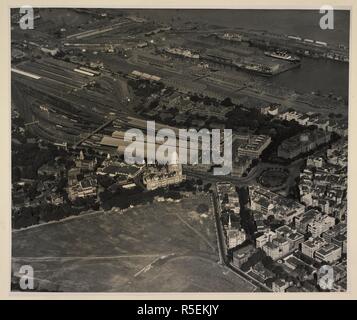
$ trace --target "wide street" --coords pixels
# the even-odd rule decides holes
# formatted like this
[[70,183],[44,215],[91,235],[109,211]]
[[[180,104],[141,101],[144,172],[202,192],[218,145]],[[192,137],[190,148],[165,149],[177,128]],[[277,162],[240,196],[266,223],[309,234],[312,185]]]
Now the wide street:
[[223,176],[213,175],[213,173],[200,171],[196,170],[192,167],[190,168],[186,166],[184,169],[184,172],[187,176],[200,179],[204,182],[218,182],[223,181],[230,182],[238,186],[246,186],[251,185],[256,183],[256,179],[264,170],[269,169],[275,168],[285,169],[289,170],[289,178],[284,185],[280,186],[280,189],[287,187],[293,184],[295,178],[300,172],[299,168],[304,161],[304,159],[298,159],[286,166],[282,165],[262,162],[259,162],[257,166],[253,167],[245,177],[241,177],[229,175]]

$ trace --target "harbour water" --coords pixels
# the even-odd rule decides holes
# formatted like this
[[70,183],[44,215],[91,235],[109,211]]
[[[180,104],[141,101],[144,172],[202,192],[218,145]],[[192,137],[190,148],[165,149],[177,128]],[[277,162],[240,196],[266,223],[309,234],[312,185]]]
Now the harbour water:
[[319,22],[322,15],[318,10],[254,10],[250,9],[240,10],[207,9],[203,10],[199,9],[192,10],[173,9],[175,10],[129,10],[138,14],[143,17],[146,17],[171,24],[180,21],[183,25],[187,22],[197,22],[201,25],[215,25],[230,28],[239,28],[257,30],[263,30],[274,33],[280,34],[297,35],[306,38],[322,41],[333,44],[341,44],[348,45],[349,41],[349,35],[350,15],[348,10],[334,10],[334,30],[324,30],[320,28]]
[[327,94],[331,93],[337,96],[340,96],[347,101],[348,99],[348,89],[349,63],[341,62],[323,59],[316,59],[303,57],[301,61],[301,67],[287,71],[269,79],[273,84],[293,89],[297,92],[307,92],[318,91],[323,94]]
[[[334,10],[334,30],[324,30],[320,28],[319,23],[322,14],[317,10],[219,10],[212,9],[210,10],[174,10],[136,10],[136,14],[151,19],[156,19],[163,22],[170,23],[174,23],[179,21],[183,25],[187,22],[197,22],[206,25],[215,25],[230,28],[241,28],[247,30],[263,30],[279,34],[295,35],[305,38],[326,42],[332,44],[338,44],[349,45],[349,36],[350,14],[348,10]],[[272,82],[279,86],[283,86],[294,90],[298,92],[304,92],[319,91],[324,94],[332,93],[346,99],[348,96],[348,77],[349,63],[321,59],[303,58],[301,68],[294,69],[271,78]]]

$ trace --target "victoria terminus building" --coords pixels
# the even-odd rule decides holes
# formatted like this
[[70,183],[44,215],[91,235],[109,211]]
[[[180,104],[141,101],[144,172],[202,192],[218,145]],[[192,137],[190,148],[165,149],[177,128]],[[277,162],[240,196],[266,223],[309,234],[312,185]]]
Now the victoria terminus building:
[[[348,118],[349,11],[335,10],[335,29],[326,31],[318,26],[322,14],[317,10],[164,10],[81,8],[35,8],[25,14],[33,14],[33,29],[20,24],[25,13],[14,7],[11,11],[12,236],[11,291],[32,292],[249,292],[334,292],[347,290],[347,236]],[[208,138],[220,137],[215,145],[223,162],[202,161],[207,150],[200,136],[196,162],[181,162],[178,148],[167,163],[151,161],[145,155],[140,161],[128,162],[124,152],[130,143],[125,138],[127,132],[142,132],[155,120],[154,136],[160,136],[166,129],[176,134],[182,130],[205,132]],[[223,171],[225,153],[231,157],[229,170]],[[167,143],[168,136],[153,145],[154,151]],[[26,285],[20,280],[25,271],[32,276]],[[147,147],[150,143],[148,134],[139,138]],[[228,131],[230,143],[227,147],[224,135]]]

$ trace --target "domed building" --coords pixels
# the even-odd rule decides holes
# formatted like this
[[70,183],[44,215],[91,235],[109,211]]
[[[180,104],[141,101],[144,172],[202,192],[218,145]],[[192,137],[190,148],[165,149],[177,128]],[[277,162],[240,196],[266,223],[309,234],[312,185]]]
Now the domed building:
[[178,184],[185,180],[186,176],[182,172],[182,165],[178,161],[178,157],[177,152],[173,152],[169,161],[168,164],[162,166],[156,165],[148,165],[143,172],[143,183],[148,190],[154,190],[158,188],[165,187],[174,184]]

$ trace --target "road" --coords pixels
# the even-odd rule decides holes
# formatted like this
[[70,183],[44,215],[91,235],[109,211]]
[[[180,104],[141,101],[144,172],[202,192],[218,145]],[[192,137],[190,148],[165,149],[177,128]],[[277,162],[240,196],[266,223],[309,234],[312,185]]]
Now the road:
[[[186,166],[183,170],[186,175],[203,180],[209,182],[230,182],[233,184],[241,186],[247,186],[255,183],[255,179],[266,169],[275,168],[285,169],[289,170],[289,176],[291,175],[293,180],[299,172],[299,168],[305,159],[299,159],[294,161],[288,165],[283,165],[261,162],[257,166],[253,167],[245,177],[241,177],[228,175],[213,175],[213,173],[199,171],[192,168]],[[292,182],[290,178],[285,184],[280,187],[283,188]]]
[[237,177],[229,175],[213,175],[213,173],[208,172],[204,172],[196,170],[186,167],[183,170],[186,175],[201,179],[204,181],[213,182],[230,182],[234,184],[242,186],[247,185],[259,175],[262,170],[263,169],[258,166],[256,166],[250,171],[246,177]]
[[213,197],[214,209],[215,220],[217,232],[218,241],[218,245],[221,261],[224,265],[246,281],[258,288],[263,292],[270,292],[271,290],[267,287],[253,278],[248,275],[241,270],[234,266],[229,260],[227,256],[227,251],[223,229],[223,227],[219,215],[217,200],[218,196],[214,187]]

